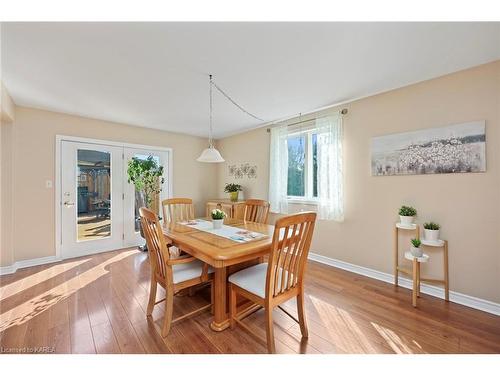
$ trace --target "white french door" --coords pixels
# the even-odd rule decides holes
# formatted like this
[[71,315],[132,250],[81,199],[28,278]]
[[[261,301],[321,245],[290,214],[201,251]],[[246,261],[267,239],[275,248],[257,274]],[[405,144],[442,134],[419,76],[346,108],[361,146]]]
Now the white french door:
[[110,144],[61,140],[60,145],[59,207],[60,227],[60,256],[64,259],[143,244],[144,240],[140,237],[138,210],[135,188],[127,179],[127,163],[134,157],[144,159],[151,156],[164,167],[164,177],[167,183],[163,184],[162,191],[154,205],[160,215],[161,200],[170,196],[169,165],[170,152],[146,148],[122,146],[116,143]]

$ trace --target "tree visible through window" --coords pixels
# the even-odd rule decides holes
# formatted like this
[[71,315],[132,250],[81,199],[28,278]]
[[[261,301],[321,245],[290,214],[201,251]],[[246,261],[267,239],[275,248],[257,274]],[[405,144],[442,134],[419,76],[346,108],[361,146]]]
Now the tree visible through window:
[[290,196],[304,197],[305,193],[305,136],[300,136],[296,137],[291,137],[287,139],[288,153],[288,183],[287,194]]
[[318,188],[317,184],[318,178],[318,174],[317,153],[317,134],[312,134],[312,155],[313,179],[312,184],[313,182],[313,197],[318,197]]
[[317,184],[318,176],[317,153],[317,134],[312,132],[305,132],[298,135],[292,135],[287,139],[288,157],[288,170],[287,195],[291,197],[300,197],[308,199],[318,198]]

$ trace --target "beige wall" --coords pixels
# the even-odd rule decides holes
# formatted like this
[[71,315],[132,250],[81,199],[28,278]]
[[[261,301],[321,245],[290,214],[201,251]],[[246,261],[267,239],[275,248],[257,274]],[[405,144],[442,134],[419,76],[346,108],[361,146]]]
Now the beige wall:
[[[325,256],[392,274],[392,237],[394,222],[398,220],[397,209],[403,203],[415,206],[419,213],[418,222],[433,220],[442,224],[442,238],[449,239],[451,290],[500,303],[500,81],[500,61],[489,64],[356,101],[344,106],[350,110],[344,118],[345,134],[345,221],[341,223],[326,221],[318,221],[311,251]],[[370,176],[370,140],[375,136],[466,122],[475,120],[486,120],[487,136],[487,173],[377,177]],[[249,162],[258,165],[258,180],[238,179],[244,187],[246,197],[268,198],[269,135],[264,128],[220,140],[217,145],[227,162],[218,167],[218,192],[221,197],[224,183],[235,181],[228,176],[227,165],[232,163]],[[439,253],[432,251],[430,263],[423,270],[424,274],[438,276],[442,265]],[[338,110],[334,108],[321,113]]]
[[13,183],[12,176],[13,166],[12,162],[13,158],[12,138],[13,134],[13,123],[7,123],[3,122],[1,126],[1,168],[1,224],[1,237],[0,266],[12,265],[14,259],[12,242],[13,244],[13,205],[12,201]]
[[13,251],[15,261],[55,255],[55,211],[54,190],[45,188],[45,180],[55,180],[55,136],[58,134],[165,147],[171,147],[173,151],[173,188],[174,194],[193,198],[199,215],[203,213],[206,199],[215,196],[215,182],[216,166],[195,161],[202,149],[206,147],[207,139],[131,126],[28,108],[16,107],[16,116],[12,132],[13,167],[12,184],[15,188],[10,196],[15,205],[12,216],[14,244]]
[[0,87],[1,91],[0,98],[0,266],[8,265],[12,264],[13,259],[11,242],[12,240],[12,224],[11,220],[12,212],[12,205],[10,200],[11,188],[11,181],[12,159],[11,155],[12,123],[15,117],[15,106],[10,96],[2,82],[0,82]]
[[4,122],[13,122],[15,115],[15,105],[3,83],[0,80],[0,119]]

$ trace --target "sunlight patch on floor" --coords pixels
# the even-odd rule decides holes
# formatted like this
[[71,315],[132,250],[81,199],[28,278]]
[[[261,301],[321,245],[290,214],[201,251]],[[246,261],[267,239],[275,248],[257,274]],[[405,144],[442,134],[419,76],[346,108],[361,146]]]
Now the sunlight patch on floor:
[[[328,333],[332,339],[342,345],[343,349],[350,353],[377,353],[377,351],[372,345],[369,340],[347,311],[346,311],[326,302],[311,295],[308,297],[316,309],[322,320],[322,325],[325,326]],[[333,336],[340,335],[337,339]]]
[[14,282],[0,287],[0,301],[12,296],[36,285],[41,282],[51,278],[59,275],[90,260],[91,259],[84,259],[71,262],[59,263],[52,266],[37,273],[32,274],[24,278],[17,280]]
[[[371,322],[372,325],[376,330],[394,351],[395,353],[400,354],[414,354],[414,351],[411,350],[395,332],[387,328],[381,326],[373,322]],[[419,344],[414,341],[417,346],[421,348]]]
[[21,304],[8,311],[4,312],[0,315],[0,333],[11,326],[23,324],[53,306],[79,289],[83,288],[109,272],[105,268],[111,264],[119,261],[135,253],[135,250],[130,250],[119,254],[89,269],[61,284]]

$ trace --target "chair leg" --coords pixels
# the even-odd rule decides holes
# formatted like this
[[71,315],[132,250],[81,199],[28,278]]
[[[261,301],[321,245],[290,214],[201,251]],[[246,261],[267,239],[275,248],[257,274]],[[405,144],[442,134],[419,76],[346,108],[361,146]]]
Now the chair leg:
[[272,307],[268,306],[266,306],[266,334],[267,348],[269,353],[271,354],[275,353],[274,329],[273,323],[272,308]]
[[297,306],[299,323],[302,336],[303,337],[307,338],[308,336],[308,330],[305,316],[304,301],[304,293],[302,290],[301,292],[297,297]]
[[147,316],[151,316],[156,300],[157,288],[157,284],[156,280],[152,277],[151,279],[150,292],[149,300],[147,308]]
[[235,319],[237,307],[236,305],[237,301],[237,294],[235,289],[231,283],[229,283],[229,310],[230,328],[233,329],[235,328],[235,323],[236,325]]
[[167,290],[166,296],[165,307],[165,316],[161,334],[162,334],[163,338],[167,336],[170,330],[172,321],[173,313],[173,291],[171,290]]

